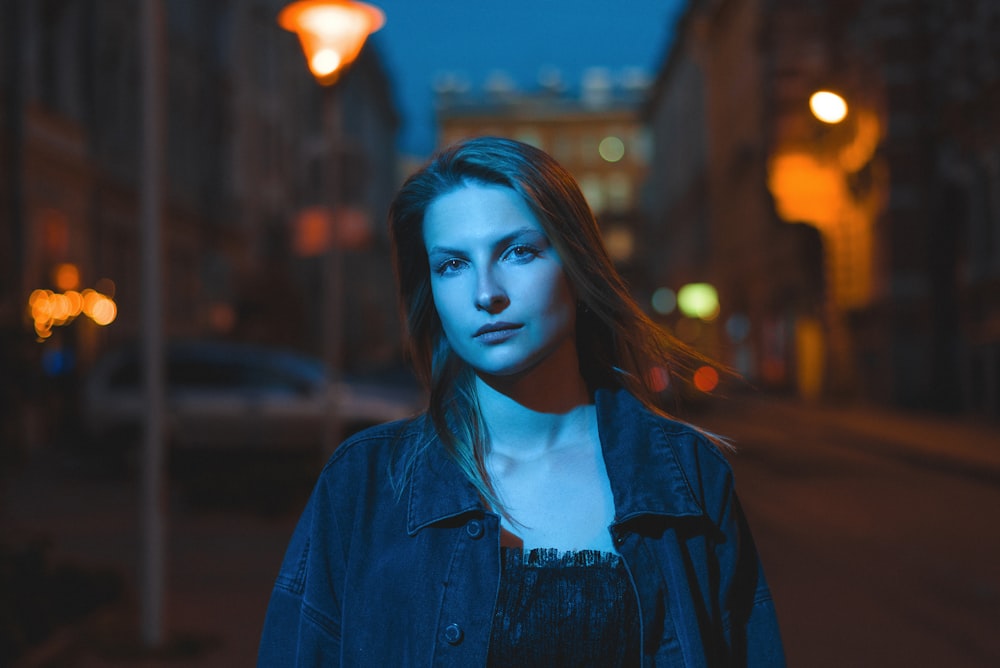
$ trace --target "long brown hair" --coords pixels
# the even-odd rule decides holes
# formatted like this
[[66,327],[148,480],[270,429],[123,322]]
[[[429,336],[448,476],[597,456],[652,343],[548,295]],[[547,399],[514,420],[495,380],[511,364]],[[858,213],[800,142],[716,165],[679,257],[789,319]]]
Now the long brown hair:
[[[445,449],[492,506],[501,507],[491,487],[485,467],[485,430],[478,410],[473,373],[449,346],[433,301],[428,259],[423,239],[423,217],[429,205],[439,197],[468,184],[498,185],[513,189],[531,209],[562,260],[564,271],[579,301],[576,332],[580,371],[592,392],[600,387],[624,387],[651,409],[665,414],[659,385],[649,379],[655,368],[676,375],[706,361],[653,322],[634,301],[604,246],[598,225],[574,177],[548,154],[527,144],[505,138],[483,137],[462,141],[440,152],[405,181],[390,207],[389,222],[395,272],[408,341],[408,353],[416,374],[429,391],[429,413],[435,430]],[[418,453],[410,452],[410,466]]]

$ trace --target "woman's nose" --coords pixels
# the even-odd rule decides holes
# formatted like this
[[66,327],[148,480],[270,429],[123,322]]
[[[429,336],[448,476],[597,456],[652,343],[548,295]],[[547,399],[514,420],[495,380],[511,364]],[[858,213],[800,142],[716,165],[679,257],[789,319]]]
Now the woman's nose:
[[476,305],[477,309],[493,314],[500,312],[509,305],[509,299],[505,291],[492,272],[483,272],[480,276],[477,284]]

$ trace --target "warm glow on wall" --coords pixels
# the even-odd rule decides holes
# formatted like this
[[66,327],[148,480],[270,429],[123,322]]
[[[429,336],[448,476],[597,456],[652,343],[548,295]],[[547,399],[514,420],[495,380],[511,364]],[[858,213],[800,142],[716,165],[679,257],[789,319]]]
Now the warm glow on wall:
[[838,161],[842,169],[848,173],[855,173],[860,171],[872,160],[881,139],[881,126],[875,114],[868,111],[860,111],[854,115],[854,136],[838,151]]
[[825,349],[824,334],[822,323],[816,318],[801,317],[796,320],[794,333],[796,352],[796,376],[797,386],[800,396],[806,399],[813,400],[820,398],[823,389],[824,369],[825,362],[823,353]]
[[[842,126],[844,132],[829,136],[826,142],[812,145],[803,141],[773,153],[768,165],[768,186],[773,198],[777,214],[786,222],[811,224],[821,232],[825,252],[828,293],[832,303],[839,308],[854,308],[867,304],[873,289],[873,225],[884,203],[887,190],[876,156],[883,132],[876,113],[862,108],[854,111],[849,122]],[[863,172],[864,178],[856,178]],[[866,187],[856,188],[859,183]]]
[[843,172],[835,165],[821,162],[809,153],[786,153],[774,156],[769,164],[768,186],[774,198],[778,214],[784,221],[809,223],[821,229],[836,225],[848,198]]
[[357,58],[368,36],[382,27],[386,21],[383,12],[374,6],[349,0],[300,0],[287,6],[279,13],[278,22],[281,27],[298,35],[311,72],[321,85],[331,85],[336,82],[341,72]]
[[847,116],[848,110],[846,101],[839,95],[830,91],[817,91],[810,98],[809,102],[810,108],[815,117],[823,122],[830,124],[840,123]]

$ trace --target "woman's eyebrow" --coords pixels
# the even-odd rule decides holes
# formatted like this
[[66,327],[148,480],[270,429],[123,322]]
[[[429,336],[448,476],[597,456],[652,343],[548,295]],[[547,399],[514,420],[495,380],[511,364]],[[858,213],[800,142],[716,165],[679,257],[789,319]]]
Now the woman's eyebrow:
[[459,250],[440,246],[433,246],[427,250],[428,256],[439,255],[460,255],[464,253]]
[[[518,239],[525,236],[532,236],[547,241],[547,237],[540,231],[531,227],[524,227],[513,231],[506,235],[498,239],[493,243],[493,247],[502,247],[508,245]],[[456,255],[462,255],[465,251],[453,248],[436,245],[429,248],[427,252],[429,256],[441,254]]]

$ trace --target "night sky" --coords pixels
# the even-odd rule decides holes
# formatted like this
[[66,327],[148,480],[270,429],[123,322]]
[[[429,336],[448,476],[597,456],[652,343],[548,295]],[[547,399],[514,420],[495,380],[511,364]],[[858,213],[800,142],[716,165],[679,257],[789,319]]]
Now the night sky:
[[551,66],[559,70],[562,79],[572,87],[578,86],[586,67],[605,67],[618,77],[628,68],[641,68],[651,78],[665,56],[677,17],[683,9],[684,0],[630,0],[621,3],[608,0],[505,0],[501,2],[482,0],[367,0],[386,12],[386,26],[372,37],[386,62],[403,118],[399,146],[404,153],[423,157],[434,148],[433,85],[448,73],[468,83],[473,90],[479,90],[492,73],[501,69],[522,89],[537,89],[540,71]]

